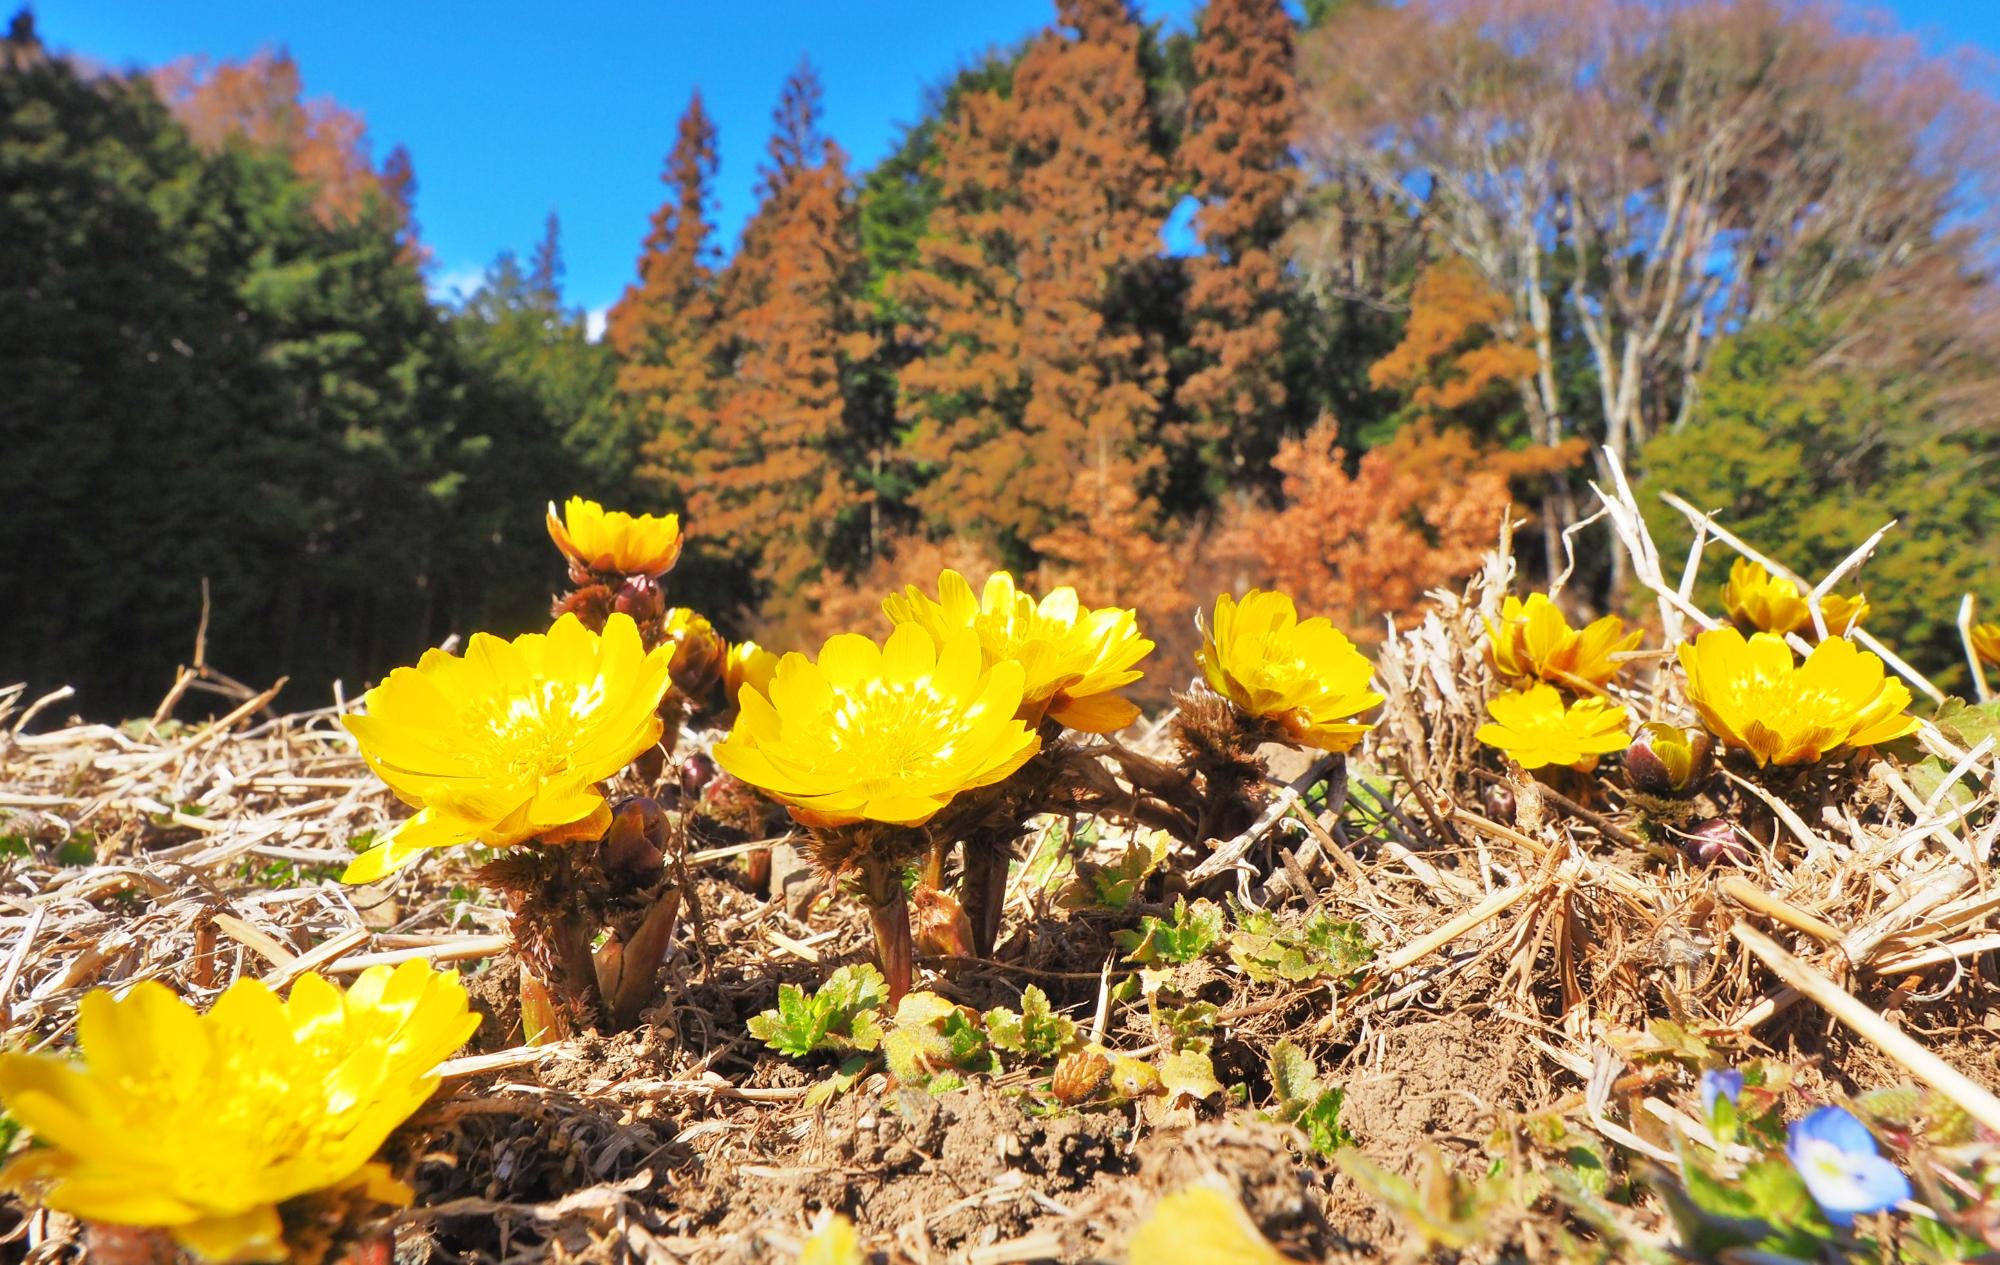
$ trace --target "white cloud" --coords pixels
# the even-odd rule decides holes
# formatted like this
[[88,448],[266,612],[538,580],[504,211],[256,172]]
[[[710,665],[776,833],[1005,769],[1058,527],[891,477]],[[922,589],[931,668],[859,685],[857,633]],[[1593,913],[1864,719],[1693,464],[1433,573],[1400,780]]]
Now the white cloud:
[[427,288],[433,302],[458,304],[480,287],[486,271],[483,267],[469,266],[446,267],[427,277]]
[[609,305],[587,309],[585,314],[587,335],[592,342],[599,341],[604,337],[608,319]]

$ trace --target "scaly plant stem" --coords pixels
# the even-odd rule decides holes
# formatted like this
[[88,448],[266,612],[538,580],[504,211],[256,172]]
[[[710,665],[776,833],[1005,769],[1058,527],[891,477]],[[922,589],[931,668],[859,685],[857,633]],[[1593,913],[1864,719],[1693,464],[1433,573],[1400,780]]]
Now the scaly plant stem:
[[973,954],[982,958],[990,957],[996,945],[1004,910],[1007,880],[1017,829],[1011,823],[998,830],[978,833],[965,839],[961,900],[971,926]]
[[888,986],[892,1006],[907,992],[912,981],[914,952],[907,897],[902,884],[900,868],[879,858],[869,857],[861,863],[862,895],[867,902],[880,966]]

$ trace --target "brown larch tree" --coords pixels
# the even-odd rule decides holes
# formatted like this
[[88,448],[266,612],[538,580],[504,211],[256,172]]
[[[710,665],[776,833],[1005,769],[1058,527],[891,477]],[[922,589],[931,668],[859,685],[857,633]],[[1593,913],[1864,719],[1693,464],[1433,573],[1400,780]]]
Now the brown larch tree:
[[1475,406],[1512,394],[1515,407],[1541,364],[1532,346],[1502,334],[1511,313],[1510,301],[1461,258],[1449,256],[1425,266],[1412,287],[1409,313],[1400,342],[1368,369],[1372,386],[1404,392],[1412,409],[1421,415],[1456,414],[1476,425],[1484,419],[1469,415]]
[[[1023,540],[1035,539],[1087,514],[1072,499],[1071,480],[1083,468],[1120,466],[1143,488],[1161,465],[1156,442],[1166,370],[1163,348],[1136,327],[1119,305],[1123,292],[1158,255],[1168,187],[1165,164],[1152,146],[1152,121],[1141,54],[1143,30],[1123,0],[1058,0],[1060,29],[1044,33],[1023,56],[1015,84],[1023,168],[1014,234],[1021,246],[1018,264],[1022,367],[1030,385],[1021,420],[1023,468],[1007,473],[1014,504],[1010,528]],[[1138,512],[1142,521],[1156,513],[1149,503]]]
[[206,58],[182,58],[149,74],[156,90],[197,144],[212,151],[235,139],[257,149],[286,155],[295,173],[314,191],[313,207],[318,218],[328,226],[356,222],[368,214],[387,213],[417,258],[411,200],[415,185],[408,153],[398,146],[378,170],[373,162],[364,117],[328,98],[303,99],[303,82],[296,60],[285,50],[259,52],[244,60],[213,63]]
[[717,382],[714,329],[716,314],[715,250],[709,218],[710,190],[717,168],[716,131],[697,91],[680,120],[676,142],[662,173],[669,195],[655,214],[639,260],[639,280],[628,288],[609,314],[606,333],[618,359],[616,386],[618,406],[644,443],[640,474],[668,504],[687,506],[698,457],[712,440]]
[[846,410],[846,386],[853,367],[871,352],[855,306],[861,258],[845,155],[819,132],[819,84],[810,65],[803,65],[789,80],[778,110],[758,209],[723,287],[729,356],[727,380],[718,401],[713,445],[704,456],[690,500],[690,517],[699,532],[721,539],[752,566],[778,610],[800,599],[846,520],[865,508],[866,496],[850,475],[861,460]]
[[1190,346],[1201,358],[1176,395],[1192,441],[1209,459],[1238,455],[1286,399],[1281,376],[1284,278],[1278,245],[1287,227],[1287,201],[1296,179],[1292,150],[1297,110],[1292,20],[1278,0],[1210,0],[1200,18],[1193,54],[1196,82],[1189,100],[1189,129],[1177,156],[1199,206],[1193,224],[1205,250],[1188,261],[1189,283],[1185,301]]
[[1030,462],[1020,422],[1028,391],[1021,359],[1021,314],[1017,302],[1020,206],[1017,107],[1012,98],[992,90],[963,96],[939,131],[934,160],[939,192],[913,267],[895,277],[890,294],[911,316],[911,326],[899,333],[914,344],[915,353],[898,374],[899,410],[910,425],[903,441],[904,454],[925,482],[913,499],[928,520],[950,530],[990,539],[1025,529],[1014,481]]

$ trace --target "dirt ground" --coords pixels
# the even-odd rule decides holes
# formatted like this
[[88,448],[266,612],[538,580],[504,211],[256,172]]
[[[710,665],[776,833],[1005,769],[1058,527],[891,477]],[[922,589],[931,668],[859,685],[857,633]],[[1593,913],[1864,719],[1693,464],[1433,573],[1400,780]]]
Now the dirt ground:
[[[1943,731],[1923,751],[1853,759],[1810,782],[1765,783],[1731,767],[1703,794],[1702,811],[1750,825],[1741,865],[1705,866],[1649,829],[1616,785],[1529,782],[1471,739],[1490,680],[1477,617],[1508,578],[1495,571],[1377,657],[1390,702],[1333,804],[1315,802],[1333,767],[1294,756],[1275,763],[1236,864],[1190,883],[1209,852],[1165,857],[1121,904],[1064,898],[1068,877],[1125,857],[1133,836],[1041,819],[1021,843],[998,950],[990,960],[921,958],[918,985],[973,1014],[1024,1007],[1032,985],[1099,1050],[1157,1068],[1184,1050],[1204,1055],[1214,1086],[1056,1093],[1061,1064],[1013,1057],[926,1087],[867,1057],[842,1093],[838,1053],[785,1056],[749,1033],[787,984],[811,993],[839,967],[870,960],[858,905],[782,865],[763,891],[745,878],[745,842],[687,839],[693,902],[639,1028],[525,1046],[506,912],[474,882],[471,861],[442,855],[376,889],[346,889],[334,877],[356,847],[405,813],[363,766],[331,710],[279,717],[255,697],[216,720],[104,726],[62,720],[61,702],[0,691],[0,1000],[13,1046],[62,1049],[85,991],[159,978],[200,1003],[244,973],[284,983],[311,968],[345,979],[371,962],[422,957],[461,971],[484,1021],[438,1095],[391,1139],[387,1157],[418,1193],[399,1220],[399,1262],[786,1262],[829,1210],[851,1216],[875,1262],[1122,1261],[1134,1227],[1164,1193],[1201,1180],[1226,1185],[1272,1243],[1294,1260],[1616,1260],[1619,1236],[1657,1235],[1667,1223],[1631,1155],[1692,1126],[1693,1059],[1777,1058],[1813,1093],[1832,1098],[1912,1080],[1908,1063],[1787,986],[1810,970],[1986,1087],[1998,1089],[1994,774]],[[1332,919],[1365,948],[1361,960],[1278,973],[1259,965],[1257,928],[1296,933]],[[1181,961],[1141,961],[1129,937],[1185,900],[1217,912],[1220,938]],[[1281,1048],[1310,1061],[1353,1148],[1318,1146],[1273,1079]],[[82,1258],[77,1225],[13,1203],[1,1254],[41,1262]],[[1600,1165],[1615,1225],[1583,1216],[1547,1179]],[[1966,789],[1912,788],[1913,761],[1954,751]],[[1670,707],[1666,686],[1640,682],[1632,706]],[[1798,968],[1752,951],[1755,935],[1780,943]]]

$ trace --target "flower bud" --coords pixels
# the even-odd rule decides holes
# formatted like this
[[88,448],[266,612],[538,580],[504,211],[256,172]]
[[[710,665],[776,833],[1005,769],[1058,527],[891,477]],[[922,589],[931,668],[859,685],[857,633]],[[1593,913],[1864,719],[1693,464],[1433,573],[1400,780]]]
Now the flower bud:
[[1751,860],[1751,852],[1732,823],[1725,818],[1712,818],[1701,822],[1684,832],[1683,846],[1690,858],[1701,864],[1710,865],[1720,863],[1743,864]]
[[909,916],[913,939],[920,952],[933,956],[963,957],[972,955],[970,922],[959,900],[951,894],[920,883],[915,889]]
[[653,625],[665,612],[664,595],[656,582],[647,576],[633,576],[627,578],[618,589],[613,600],[613,610],[630,616],[642,629]]
[[686,608],[675,607],[664,614],[665,639],[675,647],[669,670],[674,689],[688,699],[702,705],[722,678],[726,647],[706,618]]
[[657,802],[648,797],[636,796],[620,803],[615,809],[612,822],[601,846],[601,855],[605,869],[643,883],[658,876],[664,864],[665,850],[669,842],[670,823]]
[[681,792],[690,799],[698,797],[718,773],[715,763],[707,753],[697,751],[680,760],[677,770]]
[[1693,794],[1713,771],[1713,741],[1705,731],[1656,721],[1643,724],[1624,755],[1628,780],[1633,790],[1656,797],[1679,797]]

